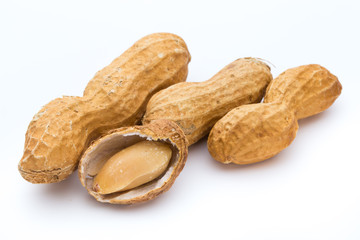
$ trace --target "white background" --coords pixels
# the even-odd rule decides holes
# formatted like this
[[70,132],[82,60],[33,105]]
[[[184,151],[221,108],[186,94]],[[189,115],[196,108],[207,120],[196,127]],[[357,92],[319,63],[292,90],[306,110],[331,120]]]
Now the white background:
[[[0,44],[1,170],[0,239],[129,239],[183,239],[187,238],[222,239],[360,239],[360,159],[359,154],[360,116],[359,112],[360,66],[360,1],[317,1],[313,0],[291,1],[181,1],[0,1]],[[154,32],[170,32],[180,35],[187,43],[192,56],[187,81],[203,81],[208,79],[224,66],[237,58],[251,56],[266,59],[275,65],[272,70],[274,77],[288,68],[311,63],[322,64],[338,77],[343,86],[342,94],[332,107],[319,115],[301,121],[297,136],[292,145],[275,157],[264,162],[247,166],[223,165],[213,160],[207,151],[205,139],[190,148],[187,165],[170,190],[151,202],[133,206],[118,206],[96,202],[80,184],[76,173],[63,182],[49,185],[34,185],[23,180],[16,168],[22,154],[25,134],[28,124],[36,112],[49,101],[63,95],[80,95],[88,82],[96,72],[108,64],[141,37]]]

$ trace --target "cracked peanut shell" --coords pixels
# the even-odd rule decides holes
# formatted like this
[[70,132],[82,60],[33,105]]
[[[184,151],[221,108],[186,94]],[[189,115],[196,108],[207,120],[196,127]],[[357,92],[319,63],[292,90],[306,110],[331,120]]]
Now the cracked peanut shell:
[[[188,150],[187,147],[187,140],[182,130],[174,122],[166,120],[157,120],[148,125],[125,127],[110,131],[107,135],[95,141],[86,151],[83,155],[80,161],[78,170],[81,183],[87,190],[97,201],[115,204],[131,204],[143,202],[151,200],[170,189],[176,179],[184,167],[187,157]],[[171,159],[164,173],[159,177],[149,182],[132,189],[108,194],[101,194],[93,188],[94,179],[109,158],[121,150],[144,140],[147,141],[159,141],[168,144],[172,151]]]

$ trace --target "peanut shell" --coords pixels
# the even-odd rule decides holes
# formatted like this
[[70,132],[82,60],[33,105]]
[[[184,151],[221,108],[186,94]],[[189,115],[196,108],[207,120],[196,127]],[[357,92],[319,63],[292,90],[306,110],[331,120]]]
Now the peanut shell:
[[241,106],[231,111],[216,123],[210,133],[208,140],[208,149],[213,158],[218,161],[223,163],[248,164],[265,160],[275,155],[290,145],[296,135],[298,127],[297,120],[304,117],[311,116],[327,109],[335,100],[340,95],[342,87],[336,76],[332,75],[329,71],[319,65],[311,64],[290,69],[281,74],[270,83],[266,91],[263,103]]
[[261,103],[257,104],[244,105],[234,109],[225,115],[221,120],[216,123],[210,133],[208,140],[208,149],[213,158],[223,163],[228,163],[245,164],[258,162],[271,157],[275,155],[288,146],[294,140],[298,128],[298,124],[296,119],[294,113],[288,110],[286,105],[282,105],[277,103]]
[[19,170],[24,179],[33,183],[47,183],[58,182],[69,176],[76,168],[82,154],[91,141],[96,139],[109,130],[119,127],[133,125],[139,122],[143,115],[148,101],[154,93],[173,84],[185,81],[188,70],[187,66],[190,60],[190,55],[184,41],[176,35],[167,33],[155,33],[142,38],[109,65],[97,73],[87,86],[82,97],[68,97],[58,98],[45,105],[34,117],[29,125],[25,138],[24,154],[18,165]]
[[337,77],[332,74],[325,68],[316,64],[310,64],[289,69],[281,74],[268,85],[264,99],[264,103],[275,102],[281,102],[286,104],[295,112],[297,119],[305,118],[314,115],[323,111],[330,107],[340,94],[342,89],[342,87]]
[[[87,190],[97,201],[115,204],[131,204],[143,202],[151,200],[170,189],[170,188],[184,167],[187,157],[188,150],[187,147],[188,143],[182,130],[173,122],[166,120],[157,120],[148,125],[125,127],[113,130],[105,136],[97,140],[86,150],[81,159],[79,165],[79,177],[82,184]],[[96,175],[109,158],[121,150],[136,143],[144,140],[149,141],[158,141],[167,143],[172,150],[172,156],[169,164],[166,170],[159,178],[135,188],[125,191],[117,192],[109,194],[100,194],[93,189],[93,183]]]
[[176,84],[155,94],[149,101],[143,121],[145,124],[158,119],[167,119],[176,122],[182,129],[186,135],[190,145],[196,142],[207,134],[215,123],[219,119],[229,111],[237,106],[250,103],[260,102],[265,92],[266,87],[272,79],[270,69],[266,64],[259,60],[254,58],[242,58],[233,62],[226,66],[210,79],[204,82],[186,82]]

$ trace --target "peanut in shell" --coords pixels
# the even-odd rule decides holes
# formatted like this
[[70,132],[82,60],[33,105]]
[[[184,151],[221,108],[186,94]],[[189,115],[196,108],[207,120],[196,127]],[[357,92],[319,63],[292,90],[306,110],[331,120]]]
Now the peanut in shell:
[[187,76],[190,57],[186,44],[180,37],[169,33],[156,33],[143,37],[106,67],[98,72],[88,84],[82,97],[68,97],[58,98],[45,105],[33,118],[29,125],[25,138],[24,152],[18,166],[19,171],[23,178],[32,183],[50,183],[62,181],[70,175],[76,168],[82,154],[91,142],[110,130],[118,127],[134,125],[140,121],[145,111],[147,102],[154,93],[173,84],[185,81]]
[[208,149],[213,158],[218,161],[224,163],[247,164],[263,161],[275,155],[290,145],[296,135],[298,128],[298,119],[314,115],[325,110],[330,107],[340,94],[342,87],[336,76],[320,65],[312,64],[289,69],[285,71],[272,81],[267,88],[263,103],[241,106],[232,110],[215,124],[210,133],[208,140]]
[[269,84],[264,97],[264,103],[277,102],[286,104],[295,114],[297,119],[305,118],[314,115],[323,111],[330,107],[340,94],[341,94],[342,86],[337,77],[329,72],[327,69],[317,64],[310,64],[289,69],[281,74]]
[[270,68],[263,62],[255,58],[241,58],[227,65],[209,80],[202,82],[186,82],[176,84],[155,94],[150,100],[147,106],[146,112],[142,122],[145,124],[158,119],[165,119],[173,121],[179,125],[184,132],[188,140],[190,145],[196,142],[207,134],[215,123],[230,110],[238,106],[245,104],[260,102],[265,92],[266,87],[272,79]]
[[255,104],[244,105],[234,109],[225,115],[222,119],[217,122],[210,133],[208,140],[208,149],[213,158],[226,164],[230,163],[241,164],[246,164],[258,162],[271,157],[279,153],[280,151],[289,146],[294,139],[298,128],[298,123],[293,112],[289,111],[286,105],[275,103],[261,103]]
[[[113,130],[108,134],[92,143],[83,155],[80,161],[78,170],[81,183],[87,190],[97,201],[115,204],[132,204],[139,203],[151,200],[170,189],[183,168],[187,159],[188,149],[188,144],[184,133],[174,122],[166,120],[155,120],[151,124],[140,126],[135,126],[125,127]],[[121,191],[108,194],[100,194],[94,187],[94,179],[108,160],[115,154],[120,151],[141,141],[154,141],[164,143],[170,147],[172,151],[171,159],[164,173],[157,178],[149,182],[134,188],[125,191]]]

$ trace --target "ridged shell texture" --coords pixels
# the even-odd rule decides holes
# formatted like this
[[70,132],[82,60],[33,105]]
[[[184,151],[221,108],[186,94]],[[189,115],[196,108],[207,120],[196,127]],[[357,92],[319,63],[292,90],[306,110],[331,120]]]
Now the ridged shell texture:
[[290,69],[281,74],[270,83],[266,91],[263,103],[241,106],[234,109],[217,122],[211,131],[208,140],[208,150],[215,160],[224,163],[249,164],[265,160],[275,155],[291,144],[296,135],[298,128],[297,120],[303,118],[314,115],[328,108],[335,100],[340,95],[342,87],[336,76],[333,75],[325,68],[315,64],[311,64]]
[[244,104],[260,102],[265,92],[266,87],[272,79],[270,68],[263,62],[254,58],[242,58],[233,62],[226,66],[210,79],[203,82],[186,82],[176,84],[155,94],[149,101],[143,121],[143,123],[148,123],[154,120],[161,119],[171,120],[177,123],[185,133],[190,145],[196,142],[207,134],[215,123],[230,110],[236,107]]
[[109,130],[119,127],[133,125],[139,122],[144,113],[148,101],[154,93],[173,84],[185,81],[188,70],[187,66],[190,60],[190,55],[184,41],[176,35],[167,33],[155,33],[142,38],[109,65],[97,73],[87,86],[82,97],[68,97],[58,98],[45,105],[34,117],[30,123],[25,138],[24,154],[19,164],[19,171],[26,180],[35,183],[48,183],[61,181],[71,174],[76,168],[81,155],[89,143]]

